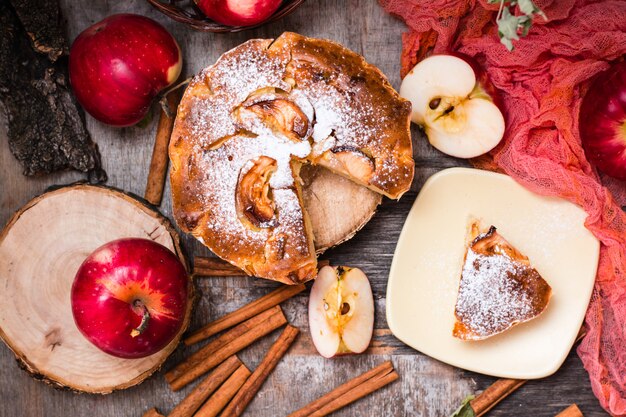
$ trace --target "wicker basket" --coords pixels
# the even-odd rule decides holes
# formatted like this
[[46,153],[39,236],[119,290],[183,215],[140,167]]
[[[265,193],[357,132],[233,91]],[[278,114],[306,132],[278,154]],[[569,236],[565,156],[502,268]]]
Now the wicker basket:
[[147,0],[151,5],[164,14],[177,21],[183,23],[192,28],[200,31],[221,33],[230,32],[237,32],[258,27],[264,24],[276,21],[291,13],[305,1],[303,0],[284,0],[276,12],[267,20],[259,24],[251,26],[226,26],[213,21],[206,17],[195,4],[193,0]]

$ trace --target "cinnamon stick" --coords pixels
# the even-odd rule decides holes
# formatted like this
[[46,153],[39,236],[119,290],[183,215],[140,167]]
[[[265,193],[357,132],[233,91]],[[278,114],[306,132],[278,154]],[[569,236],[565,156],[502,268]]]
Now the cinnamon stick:
[[200,329],[196,331],[183,341],[187,346],[196,343],[238,324],[264,311],[281,303],[296,294],[302,292],[306,287],[302,284],[290,286],[285,285],[270,293],[212,322]]
[[255,342],[255,341],[277,329],[288,322],[282,312],[278,315],[271,315],[268,319],[227,343],[216,350],[204,360],[199,363],[170,383],[172,390],[177,391],[186,385],[220,364],[227,358]]
[[186,373],[213,354],[219,349],[250,330],[269,320],[273,316],[282,322],[286,323],[286,319],[282,311],[280,306],[275,306],[253,317],[229,330],[213,340],[199,350],[194,353],[165,374],[166,381],[171,384],[175,380],[179,378]]
[[[219,277],[242,276],[248,275],[242,270],[226,261],[216,257],[206,257],[196,256],[194,259],[194,268],[193,275],[199,277]],[[318,269],[319,269],[330,264],[328,260],[320,260],[318,263]]]
[[196,256],[194,259],[194,263],[193,276],[204,276],[208,277],[215,276],[221,276],[225,277],[230,276],[246,276],[247,274],[239,268],[226,261],[216,257],[204,257]]
[[192,417],[198,409],[214,391],[235,372],[242,367],[247,370],[237,357],[233,355],[226,360],[221,364],[193,389],[171,412],[167,417]]
[[555,416],[558,417],[584,417],[582,413],[576,404],[573,404]]
[[[495,382],[482,393],[470,402],[470,406],[474,410],[476,417],[482,416],[485,414],[501,401],[525,383],[527,380],[507,379],[500,379]],[[579,331],[575,342],[579,342],[586,334],[586,330],[583,326]]]
[[[161,203],[169,159],[168,154],[168,147],[175,119],[175,113],[169,117],[161,108],[152,156],[144,197],[147,201],[158,207]],[[170,109],[175,110],[180,100],[180,94],[177,90],[167,94],[167,101]]]
[[389,374],[377,376],[356,387],[345,395],[340,397],[324,406],[319,410],[311,414],[311,417],[321,417],[326,416],[364,397],[381,388],[398,379],[400,377],[394,369]]
[[470,405],[475,413],[476,417],[482,416],[510,394],[526,382],[526,380],[512,379],[499,379],[480,394],[470,401]]
[[270,348],[263,360],[226,407],[220,417],[235,417],[239,416],[243,413],[247,406],[259,390],[264,382],[273,370],[295,340],[299,332],[297,328],[291,325],[287,325],[285,329],[276,341]]
[[143,414],[143,417],[165,417],[165,416],[159,413],[156,408],[151,408],[153,409],[150,409]]
[[249,377],[251,373],[243,364],[224,383],[208,400],[198,411],[195,415],[195,417],[216,417],[234,396]]
[[393,368],[391,361],[386,361],[380,365],[343,384],[316,400],[310,403],[304,407],[288,415],[288,417],[296,417],[323,416],[331,413],[359,399],[397,379],[398,375]]

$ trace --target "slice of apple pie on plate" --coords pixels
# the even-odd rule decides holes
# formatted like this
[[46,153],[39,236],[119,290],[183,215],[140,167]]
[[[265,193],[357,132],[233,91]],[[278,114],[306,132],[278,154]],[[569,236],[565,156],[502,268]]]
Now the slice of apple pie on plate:
[[482,340],[503,332],[518,324],[531,320],[538,316],[546,309],[552,293],[551,287],[531,265],[529,259],[516,249],[497,232],[496,227],[492,226],[482,234],[477,222],[471,224],[470,240],[462,270],[455,310],[456,320],[453,331],[454,337],[464,340]]
[[[451,168],[435,174],[423,186],[405,222],[392,263],[387,287],[386,312],[390,330],[401,341],[427,355],[456,367],[502,378],[531,379],[545,377],[555,372],[567,357],[580,329],[593,288],[598,264],[599,242],[584,226],[587,215],[580,207],[560,199],[534,194],[506,175],[468,168]],[[481,227],[468,229],[478,219]],[[452,334],[456,323],[458,337]],[[489,232],[490,224],[499,228]],[[498,266],[502,274],[492,273]]]

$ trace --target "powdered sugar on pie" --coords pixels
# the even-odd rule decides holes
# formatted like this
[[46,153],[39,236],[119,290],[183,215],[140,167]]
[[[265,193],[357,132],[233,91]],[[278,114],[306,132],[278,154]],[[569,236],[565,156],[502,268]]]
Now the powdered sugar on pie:
[[513,247],[497,233],[496,228],[492,226],[487,232],[479,235],[472,241],[467,251],[462,271],[455,311],[457,320],[452,334],[456,337],[465,340],[480,340],[502,332],[517,324],[528,321],[536,317],[545,310],[551,295],[551,288],[535,269],[531,267],[528,259]]
[[414,173],[409,126],[410,104],[399,97],[379,70],[365,62],[362,57],[332,42],[285,33],[275,40],[251,40],[224,54],[216,64],[204,70],[191,81],[180,104],[170,145],[172,195],[175,218],[182,229],[193,234],[218,255],[253,275],[291,283],[306,281],[316,276],[316,260],[311,229],[301,199],[298,174],[302,162],[321,165],[389,197],[398,198],[409,188]]

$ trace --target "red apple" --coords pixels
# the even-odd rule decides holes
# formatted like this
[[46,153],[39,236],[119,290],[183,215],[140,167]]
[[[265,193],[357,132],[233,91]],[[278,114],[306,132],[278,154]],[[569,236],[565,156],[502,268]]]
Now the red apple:
[[626,179],[626,61],[614,65],[606,71],[598,75],[591,85],[582,102],[579,119],[579,126],[582,143],[586,155],[590,162],[594,163],[599,169],[610,176],[621,179]]
[[252,26],[263,22],[273,15],[280,5],[282,0],[195,0],[197,5],[204,14],[211,19],[224,25],[233,26]]
[[499,97],[496,90],[487,75],[472,58],[456,53],[452,55],[433,55],[419,62],[402,81],[400,95],[412,102],[412,121],[422,126],[430,143],[436,148],[449,155],[462,158],[472,158],[490,151],[501,141],[505,130],[505,119],[498,105]]
[[71,291],[72,310],[77,327],[88,340],[106,353],[123,358],[140,358],[156,353],[170,343],[180,330],[185,318],[190,288],[187,272],[177,256],[163,246],[148,239],[127,238],[110,242],[102,246],[89,255],[78,270]]
[[154,98],[164,89],[171,85],[178,79],[182,66],[182,58],[180,49],[176,41],[168,31],[158,23],[146,17],[132,14],[117,14],[109,17],[89,27],[78,36],[71,47],[69,61],[69,70],[70,82],[75,95],[82,106],[95,118],[105,123],[115,126],[130,126],[142,120],[147,113]]

